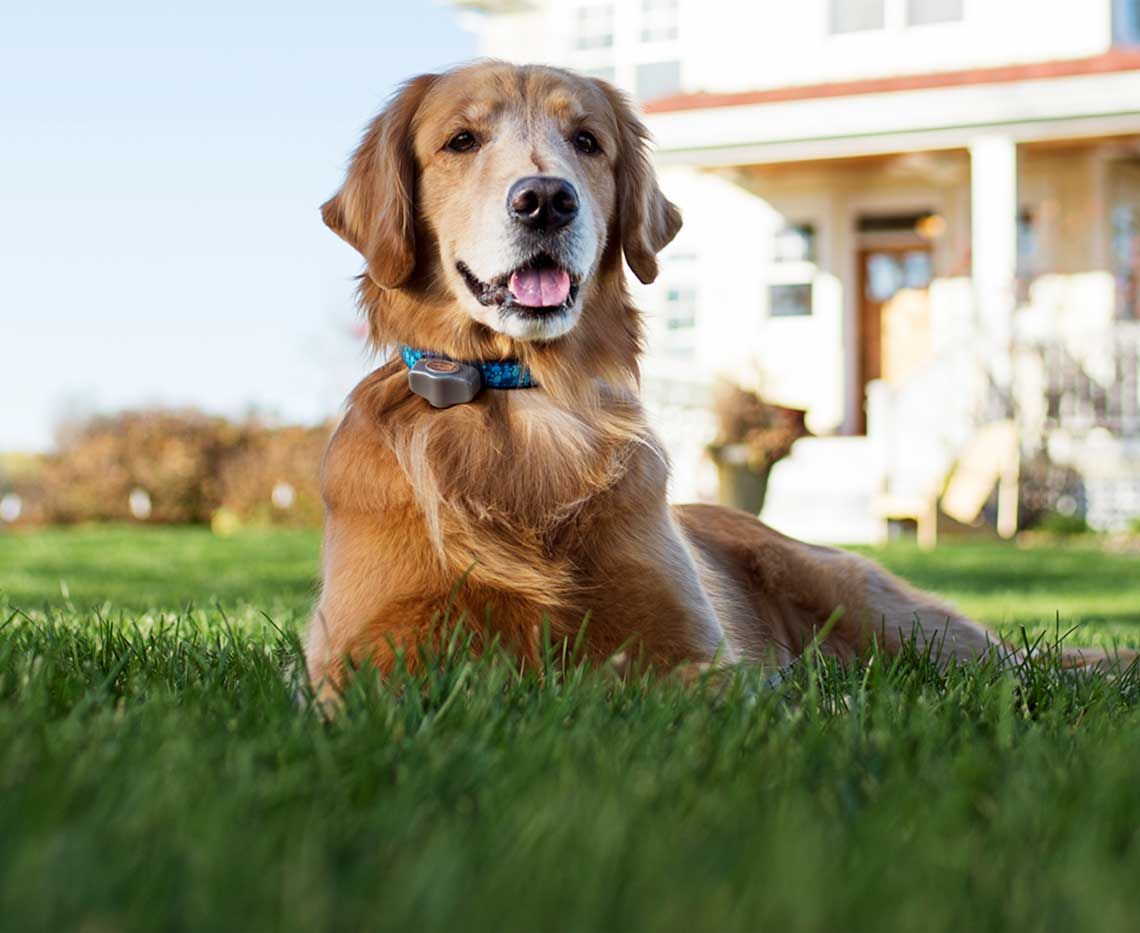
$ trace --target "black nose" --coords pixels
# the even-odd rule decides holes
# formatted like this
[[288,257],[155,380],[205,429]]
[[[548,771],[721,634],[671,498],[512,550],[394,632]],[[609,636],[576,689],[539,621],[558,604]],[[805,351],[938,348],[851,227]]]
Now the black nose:
[[552,232],[570,223],[578,213],[579,203],[577,193],[572,185],[564,179],[550,176],[529,176],[520,179],[513,184],[508,192],[507,205],[508,212],[518,222],[537,231]]

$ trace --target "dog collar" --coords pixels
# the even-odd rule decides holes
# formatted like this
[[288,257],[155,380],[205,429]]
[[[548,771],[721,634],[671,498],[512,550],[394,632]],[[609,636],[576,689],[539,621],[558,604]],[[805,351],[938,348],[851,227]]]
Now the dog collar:
[[538,386],[529,371],[516,360],[459,362],[437,353],[401,346],[401,356],[409,371],[409,388],[416,394],[428,400],[434,407],[443,408],[471,401],[482,388],[509,389],[524,389]]

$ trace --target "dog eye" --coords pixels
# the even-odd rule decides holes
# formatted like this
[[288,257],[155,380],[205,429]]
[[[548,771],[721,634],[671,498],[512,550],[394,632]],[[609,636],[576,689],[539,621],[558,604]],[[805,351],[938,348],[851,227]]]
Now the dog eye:
[[472,133],[465,131],[457,134],[448,141],[446,148],[455,152],[467,152],[477,147],[478,141]]
[[587,131],[579,131],[574,138],[574,146],[581,152],[585,154],[593,154],[599,151],[599,145],[595,136]]

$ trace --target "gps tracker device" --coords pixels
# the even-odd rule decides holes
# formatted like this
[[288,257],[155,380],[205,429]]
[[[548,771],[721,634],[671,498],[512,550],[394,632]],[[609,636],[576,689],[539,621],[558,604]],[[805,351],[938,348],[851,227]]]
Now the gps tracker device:
[[467,364],[439,358],[425,357],[417,361],[410,369],[408,375],[409,386],[412,392],[424,398],[435,408],[445,408],[469,402],[478,394],[483,384],[482,376],[477,368]]

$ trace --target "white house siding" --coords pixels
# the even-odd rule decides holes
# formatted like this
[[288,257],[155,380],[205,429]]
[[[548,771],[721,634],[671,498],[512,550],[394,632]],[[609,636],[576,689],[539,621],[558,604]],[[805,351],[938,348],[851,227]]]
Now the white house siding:
[[[683,91],[738,91],[893,75],[914,74],[1083,57],[1100,53],[1112,43],[1115,21],[1119,37],[1135,36],[1125,0],[1114,19],[1112,0],[962,0],[960,21],[912,25],[907,22],[907,0],[883,0],[883,28],[837,34],[831,31],[831,0],[675,0],[676,38],[644,40],[648,8],[654,0],[460,0],[460,9],[484,9],[488,13],[463,13],[464,21],[478,36],[480,54],[517,62],[541,62],[597,72],[607,69],[619,85],[635,91],[638,65],[678,60]],[[612,22],[610,45],[580,47],[578,11],[610,9]]]
[[1088,0],[964,0],[962,21],[907,27],[906,0],[885,0],[885,28],[835,35],[829,31],[830,4],[824,0],[758,0],[746,4],[730,0],[681,0],[684,16],[685,82],[693,90],[734,91],[918,73],[925,73],[1088,56],[1104,50],[1111,40],[1111,4]]

